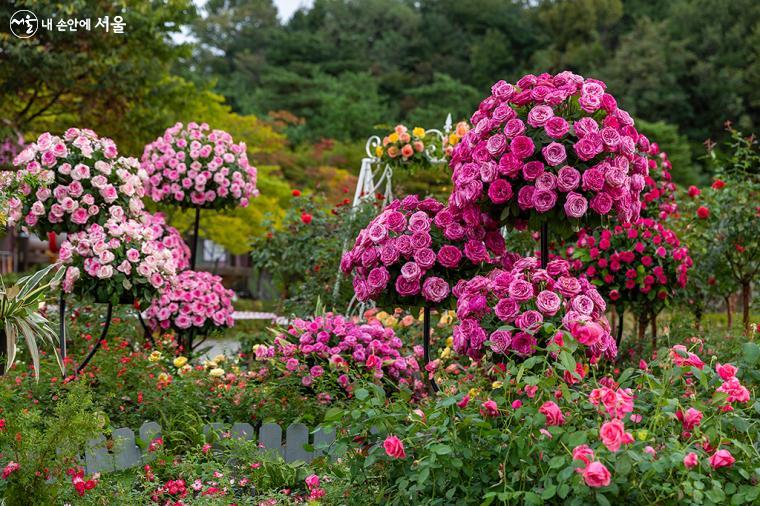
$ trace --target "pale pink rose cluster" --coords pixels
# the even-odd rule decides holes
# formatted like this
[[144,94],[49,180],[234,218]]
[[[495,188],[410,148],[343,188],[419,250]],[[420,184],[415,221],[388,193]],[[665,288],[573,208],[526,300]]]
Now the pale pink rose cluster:
[[155,213],[145,213],[143,220],[146,226],[152,228],[152,234],[159,247],[169,249],[172,253],[176,266],[178,272],[184,271],[190,267],[191,250],[177,229],[167,224],[163,213],[157,212]]
[[220,277],[207,272],[199,272],[187,270],[177,275],[174,285],[168,285],[163,289],[158,297],[154,298],[146,313],[148,324],[151,328],[165,330],[172,329],[181,334],[191,328],[202,335],[219,328],[234,326],[232,299],[234,295],[233,291],[225,288]]
[[377,379],[388,378],[417,392],[424,392],[424,386],[418,377],[420,368],[414,355],[402,355],[403,344],[392,328],[385,327],[377,320],[364,324],[356,323],[342,316],[328,313],[308,320],[296,319],[288,330],[277,337],[272,346],[258,345],[254,351],[257,360],[275,359],[281,363],[287,371],[299,375],[304,386],[311,387],[324,380],[326,370],[331,370],[330,381],[335,381],[342,390],[350,393],[358,375],[366,374]]
[[[484,235],[468,237],[468,229],[460,223],[454,223],[455,216],[445,210],[443,204],[431,198],[421,200],[413,195],[393,202],[364,229],[360,232],[352,249],[345,253],[341,261],[341,269],[346,274],[354,272],[353,286],[358,299],[364,301],[371,299],[385,298],[390,303],[397,303],[401,299],[405,303],[417,302],[438,304],[448,299],[452,291],[451,278],[459,279],[462,269],[492,261],[485,241],[492,240]],[[503,249],[503,239],[497,234],[499,238]],[[451,233],[458,226],[456,235]],[[445,220],[438,219],[443,213]]]
[[475,276],[458,288],[457,313],[460,323],[454,327],[453,346],[456,352],[478,359],[483,356],[486,341],[494,354],[505,355],[513,354],[524,357],[532,355],[539,349],[556,348],[552,353],[564,348],[566,338],[571,338],[581,345],[594,363],[603,356],[609,360],[614,359],[617,354],[617,348],[605,316],[606,303],[595,288],[585,279],[571,276],[570,265],[565,259],[551,260],[545,269],[540,268],[537,258],[506,255],[504,259],[504,269],[495,269],[486,276]]
[[43,237],[49,232],[63,233],[83,231],[92,223],[103,224],[109,217],[108,208],[119,207],[129,216],[134,217],[143,211],[144,182],[147,176],[134,158],[118,157],[117,147],[110,139],[98,137],[92,130],[69,128],[62,137],[54,136],[47,132],[39,136],[35,142],[28,145],[14,160],[14,165],[19,167],[14,182],[9,189],[14,196],[8,201],[8,220],[11,225],[19,224]]
[[640,210],[640,197],[648,171],[649,140],[638,132],[630,115],[618,107],[614,97],[608,93],[603,82],[564,71],[558,74],[525,75],[514,85],[501,80],[492,86],[491,95],[484,100],[471,118],[472,128],[455,148],[450,163],[454,188],[449,201],[452,206],[462,209],[474,204],[491,210],[498,217],[504,208],[511,208],[510,220],[523,219],[536,212],[547,220],[558,218],[580,220],[593,212],[600,217],[615,212],[622,222],[636,220]]
[[156,202],[167,202],[186,207],[197,207],[219,209],[239,206],[246,207],[250,198],[257,196],[257,170],[248,161],[245,143],[234,143],[230,134],[220,130],[211,130],[208,124],[191,122],[186,127],[180,122],[167,129],[163,135],[145,147],[141,162],[149,177],[146,187],[147,194]]
[[159,290],[174,283],[176,275],[176,266],[171,250],[159,246],[154,237],[152,229],[143,222],[126,217],[120,207],[110,208],[111,217],[102,225],[95,223],[88,226],[86,230],[69,234],[60,247],[58,262],[66,269],[62,284],[65,293],[75,293],[82,296],[92,296],[96,301],[117,303],[135,300],[148,303]]

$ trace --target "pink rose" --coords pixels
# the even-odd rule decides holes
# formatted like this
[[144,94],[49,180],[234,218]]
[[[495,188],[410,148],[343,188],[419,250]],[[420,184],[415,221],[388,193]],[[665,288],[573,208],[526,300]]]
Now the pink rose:
[[576,322],[570,325],[570,331],[572,336],[580,343],[586,346],[592,346],[600,341],[604,333],[604,331],[601,326],[594,322]]
[[603,424],[600,429],[600,438],[609,451],[613,452],[617,452],[622,445],[632,443],[634,440],[631,434],[626,432],[623,422],[617,418]]
[[383,446],[388,456],[395,459],[402,459],[406,457],[406,455],[403,443],[399,438],[394,435],[390,435],[384,440]]
[[528,181],[532,181],[538,178],[544,171],[544,164],[539,161],[532,161],[527,163],[522,166],[522,170],[523,178]]
[[537,341],[533,335],[523,332],[518,332],[513,337],[511,347],[519,356],[529,356],[534,353],[537,345]]
[[536,302],[537,308],[546,315],[553,316],[559,310],[561,303],[560,297],[555,293],[547,290],[543,290],[537,295]]
[[565,214],[569,217],[578,219],[582,217],[586,214],[588,207],[588,200],[580,194],[572,191],[567,194],[564,206]]
[[723,467],[731,467],[735,463],[735,459],[728,450],[721,449],[721,450],[716,451],[713,455],[709,457],[709,463],[713,469],[717,469]]
[[553,142],[542,148],[542,153],[547,163],[551,166],[555,166],[559,165],[565,161],[567,157],[564,145],[556,142]]
[[546,426],[560,426],[565,423],[565,419],[563,414],[561,410],[557,404],[553,402],[549,401],[543,404],[539,409],[539,413],[546,415]]
[[512,322],[516,317],[519,313],[519,304],[514,300],[506,298],[508,299],[502,299],[498,302],[494,308],[494,312],[499,319],[506,322]]
[[530,110],[527,117],[528,122],[532,127],[537,128],[542,126],[546,123],[548,119],[555,115],[551,107],[544,105],[537,105]]
[[560,191],[567,192],[574,190],[577,188],[580,182],[581,178],[580,172],[574,168],[569,166],[565,166],[558,170],[557,179],[557,187]]
[[450,268],[456,268],[459,264],[462,258],[462,253],[460,249],[455,246],[451,245],[443,245],[439,251],[437,257],[438,261],[443,267]]
[[608,469],[599,461],[593,461],[587,465],[585,469],[582,470],[582,475],[586,484],[591,487],[597,488],[609,486],[611,479],[611,475]]
[[583,444],[574,448],[572,454],[574,460],[579,460],[583,462],[587,466],[595,457],[593,450],[587,445]]
[[544,129],[549,137],[556,139],[562,138],[569,130],[569,125],[567,121],[563,118],[559,116],[554,116],[548,119],[544,125]]
[[418,279],[410,280],[406,279],[402,276],[400,276],[396,279],[395,286],[396,290],[399,295],[403,297],[415,295],[420,292],[420,280]]
[[605,215],[609,213],[611,209],[613,204],[613,200],[607,193],[601,192],[594,196],[591,200],[589,204],[592,210],[601,215]]
[[513,138],[517,136],[522,135],[525,131],[526,127],[522,120],[518,119],[510,119],[506,124],[504,130],[504,134],[509,138]]
[[511,343],[511,336],[510,332],[503,330],[496,330],[490,335],[489,339],[491,348],[493,352],[501,354],[506,354],[510,347]]
[[700,424],[703,417],[703,413],[698,410],[694,408],[689,408],[684,414],[679,410],[676,414],[677,418],[682,422],[683,428],[684,430],[689,431]]
[[535,149],[534,143],[532,139],[526,136],[518,135],[512,139],[510,146],[510,150],[514,155],[520,159],[524,159],[532,155]]
[[601,152],[601,148],[594,143],[590,138],[584,137],[574,144],[574,150],[579,159],[586,161],[590,160],[594,157]]
[[427,300],[438,303],[444,300],[450,294],[450,288],[447,282],[441,278],[433,276],[425,280],[422,287],[422,294]]
[[549,211],[556,205],[557,195],[554,191],[537,190],[533,193],[532,202],[533,207],[537,212],[542,213]]
[[692,452],[690,452],[684,457],[683,461],[684,465],[687,469],[691,469],[697,466],[698,464],[698,457],[696,453]]
[[735,377],[736,373],[738,372],[738,368],[737,368],[731,364],[726,364],[722,365],[718,362],[715,368],[716,371],[721,378],[725,381],[727,381]]
[[506,150],[507,144],[507,140],[505,136],[501,134],[495,134],[488,139],[487,144],[487,150],[492,156],[497,157],[501,155]]
[[491,201],[496,204],[502,204],[510,200],[513,195],[512,186],[506,180],[498,178],[491,183],[488,190],[488,196]]
[[385,267],[377,267],[371,270],[367,278],[367,284],[370,290],[376,293],[381,291],[385,289],[387,285],[390,280],[390,275],[388,271]]
[[482,416],[487,417],[495,417],[499,415],[499,410],[497,405],[495,401],[489,399],[481,404],[480,412]]

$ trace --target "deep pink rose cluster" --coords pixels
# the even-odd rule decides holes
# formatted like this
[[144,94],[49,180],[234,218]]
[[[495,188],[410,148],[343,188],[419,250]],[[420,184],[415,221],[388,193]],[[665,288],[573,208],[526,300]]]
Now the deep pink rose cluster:
[[63,292],[85,296],[91,296],[98,302],[112,302],[116,304],[135,300],[147,303],[163,288],[174,283],[176,275],[176,266],[171,251],[158,245],[154,239],[152,229],[143,222],[126,217],[120,207],[111,207],[111,217],[102,225],[93,223],[85,231],[69,234],[60,247],[58,263],[66,270],[62,283]]
[[622,222],[634,221],[639,215],[640,194],[644,187],[648,169],[647,154],[650,149],[650,141],[638,132],[630,115],[618,107],[615,98],[608,93],[603,82],[564,71],[556,75],[525,75],[514,85],[501,80],[492,86],[491,95],[483,100],[471,118],[472,128],[454,150],[451,161],[453,189],[449,202],[454,208],[465,209],[474,204],[490,210],[498,218],[506,207],[509,211],[509,221],[523,219],[536,212],[546,219],[584,219],[590,215],[605,216],[614,211]]
[[220,130],[210,130],[209,125],[192,122],[185,127],[181,122],[167,129],[163,136],[146,146],[141,161],[149,177],[146,187],[147,193],[154,201],[173,203],[180,206],[219,209],[239,206],[246,207],[250,198],[259,195],[256,188],[257,170],[248,162],[245,143],[234,143],[230,134]]
[[76,232],[84,230],[93,223],[102,224],[110,218],[109,208],[119,207],[126,216],[135,217],[143,211],[144,182],[147,176],[134,158],[118,157],[117,147],[112,140],[98,137],[92,130],[69,128],[62,137],[54,136],[47,132],[40,135],[35,142],[28,145],[14,160],[14,165],[18,167],[14,181],[7,190],[14,195],[8,202],[8,220],[11,225],[19,224],[42,237],[51,232]]
[[657,143],[652,143],[649,150],[650,157],[648,161],[649,169],[649,174],[646,178],[646,191],[642,194],[641,209],[641,216],[661,221],[676,213],[678,209],[676,194],[677,189],[670,172],[672,165],[666,152],[660,152]]
[[171,329],[180,334],[185,333],[190,329],[201,335],[234,325],[232,300],[234,293],[223,286],[221,277],[205,272],[186,270],[178,275],[174,284],[166,286],[158,297],[154,298],[151,305],[146,311],[148,325],[152,328],[166,330]]
[[172,253],[176,266],[178,272],[188,269],[190,265],[191,252],[190,247],[186,244],[179,231],[175,228],[167,224],[165,217],[161,212],[154,213],[144,213],[144,224],[152,229],[152,235],[159,247],[169,249]]
[[384,327],[378,320],[361,325],[341,316],[328,313],[309,320],[296,319],[288,330],[277,337],[272,346],[258,345],[254,350],[257,360],[275,359],[288,371],[299,376],[304,386],[311,387],[322,381],[327,370],[331,371],[330,381],[335,381],[342,391],[351,392],[358,376],[368,376],[377,379],[388,378],[417,392],[424,392],[424,386],[418,377],[419,365],[414,355],[402,355],[402,341],[390,327]]
[[402,302],[409,305],[439,304],[448,299],[452,293],[451,278],[459,279],[463,268],[493,261],[489,250],[504,250],[504,241],[497,229],[487,233],[481,221],[481,213],[477,212],[472,218],[477,226],[469,227],[460,212],[444,208],[443,204],[430,197],[422,200],[413,195],[391,203],[359,233],[353,248],[345,253],[341,261],[341,268],[344,273],[354,272],[353,285],[358,299],[362,301],[382,298],[392,304]]
[[605,301],[589,281],[570,275],[570,263],[560,258],[550,261],[545,269],[540,268],[537,258],[506,256],[504,269],[495,269],[486,276],[476,276],[461,286],[457,302],[457,313],[460,323],[454,328],[453,343],[456,352],[478,359],[484,354],[484,344],[488,341],[490,350],[497,355],[514,354],[523,357],[533,355],[539,348],[546,349],[553,345],[562,349],[566,344],[565,339],[570,337],[584,348],[594,362],[603,356],[611,360],[617,355],[616,343],[610,335],[610,327],[604,315],[606,308]]

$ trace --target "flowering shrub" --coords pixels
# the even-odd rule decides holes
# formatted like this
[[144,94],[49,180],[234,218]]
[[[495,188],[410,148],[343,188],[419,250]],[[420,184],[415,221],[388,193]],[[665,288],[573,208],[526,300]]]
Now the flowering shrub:
[[158,246],[170,250],[178,272],[186,270],[190,267],[191,250],[182,237],[179,231],[167,223],[163,213],[157,212],[155,213],[145,213],[143,216],[143,221],[146,226],[151,228],[153,237]]
[[[484,353],[483,347],[487,342],[494,355],[515,355],[526,357],[533,355],[539,348],[549,350],[554,356],[562,350],[575,350],[575,343],[583,345],[594,363],[603,355],[611,361],[617,354],[616,345],[609,333],[609,325],[604,315],[607,303],[587,280],[570,276],[568,261],[560,259],[551,260],[545,269],[540,269],[536,257],[511,259],[505,264],[506,270],[497,269],[490,272],[487,277],[477,276],[462,285],[457,302],[457,315],[461,322],[454,327],[453,344],[455,352],[479,359]],[[563,362],[562,366],[570,374],[576,374],[575,365],[568,366]]]
[[[473,388],[465,381],[459,393],[453,393],[457,385],[443,384],[444,395],[429,403],[413,407],[387,399],[382,391],[370,387],[370,397],[347,411],[339,426],[347,432],[341,442],[360,448],[350,459],[353,497],[357,502],[365,489],[368,497],[377,489],[401,503],[421,504],[445,490],[448,498],[465,504],[496,503],[660,504],[753,503],[760,497],[754,440],[753,397],[744,384],[754,373],[713,361],[706,365],[699,357],[699,342],[693,350],[682,345],[658,351],[659,358],[608,376],[591,363],[588,379],[569,388],[565,377],[550,364],[534,356],[522,362],[510,360],[494,372],[496,380],[488,389]],[[743,363],[757,368],[760,350],[754,343],[746,343]]]
[[657,312],[674,297],[677,291],[685,287],[692,262],[687,248],[681,244],[676,233],[651,219],[641,219],[635,224],[624,224],[592,233],[581,231],[573,257],[581,262],[577,264],[593,283],[600,287],[604,295],[617,304],[621,304],[631,309],[637,314]]
[[210,273],[187,270],[177,275],[175,284],[167,284],[162,288],[158,297],[154,298],[146,313],[148,325],[154,329],[173,330],[179,334],[185,333],[191,328],[197,335],[205,335],[234,325],[232,300],[234,293],[223,286],[221,278]]
[[136,216],[143,210],[142,198],[144,194],[143,182],[145,175],[135,159],[119,157],[116,146],[110,139],[100,138],[92,130],[71,128],[64,133],[62,138],[46,132],[39,136],[35,142],[30,144],[15,158],[14,163],[19,169],[11,189],[16,196],[9,200],[9,223],[22,225],[43,237],[49,232],[76,232],[84,230],[93,223],[103,224],[109,217],[108,208],[115,207],[122,209],[125,215]]
[[272,345],[258,345],[254,349],[256,359],[271,364],[280,375],[299,378],[302,386],[316,391],[319,399],[328,404],[338,395],[345,397],[353,391],[355,382],[361,378],[377,381],[385,379],[419,393],[425,388],[416,376],[419,370],[416,357],[401,355],[402,341],[395,334],[393,329],[385,327],[377,321],[365,324],[354,323],[342,317],[328,313],[310,320],[296,319],[288,330],[276,337]]
[[608,93],[603,82],[564,71],[554,76],[547,74],[523,76],[514,86],[502,80],[493,85],[491,95],[484,100],[471,118],[473,128],[454,150],[451,161],[453,188],[450,204],[462,210],[476,204],[490,210],[493,216],[510,222],[532,216],[542,222],[577,223],[607,215],[614,210],[620,220],[626,222],[635,220],[639,214],[639,196],[645,185],[649,140],[637,132],[631,115],[618,107],[614,97]]
[[59,262],[66,271],[62,284],[65,293],[74,293],[82,297],[90,296],[97,302],[128,303],[135,301],[151,301],[160,288],[174,283],[176,268],[171,250],[160,247],[154,240],[152,230],[142,222],[126,217],[119,207],[111,207],[111,217],[104,225],[92,224],[84,231],[69,235],[60,247]]
[[[341,263],[341,270],[347,274],[354,271],[353,285],[357,298],[362,301],[373,299],[380,300],[383,305],[402,304],[410,306],[445,303],[450,296],[452,287],[466,271],[466,264],[474,266],[491,260],[486,248],[486,242],[500,243],[503,251],[503,240],[497,232],[478,238],[471,238],[465,242],[465,228],[457,224],[457,236],[451,233],[455,228],[451,214],[443,213],[444,205],[430,197],[421,201],[415,196],[408,196],[402,200],[393,202],[360,232],[352,249],[344,254]],[[465,244],[456,245],[455,240]]]
[[670,172],[672,166],[665,151],[660,152],[656,143],[651,143],[650,148],[650,157],[648,161],[649,173],[646,177],[646,191],[642,194],[641,207],[641,216],[658,220],[664,220],[678,211],[678,206],[676,200],[676,186],[672,179]]
[[247,207],[250,198],[256,196],[257,169],[248,163],[245,143],[234,143],[230,134],[220,130],[210,130],[209,125],[191,122],[186,127],[180,122],[166,130],[163,136],[146,146],[141,160],[142,166],[147,172],[146,192],[155,202],[167,202],[186,207],[198,207],[216,209],[231,208],[237,206]]
[[470,129],[470,125],[465,121],[462,121],[455,124],[454,131],[444,138],[443,147],[445,155],[449,158],[453,155],[453,151],[455,147],[464,137]]
[[421,127],[415,127],[410,134],[406,126],[400,124],[395,127],[393,132],[383,138],[382,145],[376,148],[376,154],[382,162],[394,166],[403,167],[401,166],[423,163],[427,160],[425,156],[426,147],[433,141],[427,134],[425,129]]

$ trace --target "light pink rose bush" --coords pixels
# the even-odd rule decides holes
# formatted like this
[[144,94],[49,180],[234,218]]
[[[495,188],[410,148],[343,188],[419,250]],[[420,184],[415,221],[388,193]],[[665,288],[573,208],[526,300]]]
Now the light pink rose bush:
[[[489,244],[491,250],[504,250],[504,241],[497,230],[479,235],[468,235],[465,221],[459,221],[439,202],[431,198],[421,200],[414,196],[408,196],[390,204],[359,233],[353,248],[345,253],[341,261],[341,271],[346,274],[353,273],[353,287],[359,301],[378,300],[380,304],[413,306],[446,304],[452,295],[456,284],[464,274],[482,264],[493,262],[494,258],[489,252]],[[480,223],[481,217],[479,213],[471,218]],[[484,232],[484,226],[477,229]]]
[[84,230],[93,223],[104,224],[110,217],[109,208],[119,207],[125,216],[136,217],[143,211],[144,182],[147,176],[134,158],[119,157],[116,146],[110,139],[98,137],[92,130],[69,128],[61,138],[46,132],[39,136],[35,142],[28,145],[14,160],[14,164],[18,169],[15,180],[8,189],[14,196],[8,202],[8,220],[11,225],[20,225],[43,238],[48,232],[76,232]]
[[507,224],[533,216],[539,221],[560,223],[598,222],[601,217],[616,215],[621,222],[634,221],[640,214],[640,194],[645,187],[648,170],[647,157],[651,147],[649,140],[635,129],[633,118],[617,105],[615,98],[607,92],[605,83],[565,71],[558,74],[525,75],[515,85],[500,80],[491,87],[491,95],[483,100],[471,119],[473,127],[455,148],[451,160],[453,190],[449,200],[450,205],[463,211],[476,205]]
[[222,209],[248,205],[250,198],[257,196],[257,170],[248,161],[245,143],[235,143],[229,133],[219,130],[211,130],[208,124],[191,122],[186,126],[180,123],[168,128],[162,136],[146,146],[140,164],[147,173],[146,194],[156,202],[164,202],[184,207],[197,207],[213,209]]
[[508,254],[504,263],[505,269],[495,269],[486,276],[477,276],[461,285],[457,302],[457,315],[460,321],[453,329],[453,347],[456,352],[478,359],[489,349],[497,361],[508,355],[527,357],[539,351],[556,355],[561,352],[573,352],[580,346],[593,363],[603,356],[610,360],[616,357],[617,349],[605,316],[606,302],[587,280],[570,275],[570,263],[561,259],[554,259],[542,270],[536,257],[523,258]]
[[234,311],[232,303],[234,292],[224,287],[221,278],[210,273],[186,270],[177,275],[175,283],[165,285],[146,311],[147,323],[152,329],[164,331],[171,329],[178,334],[184,334],[191,331],[200,337],[234,326],[232,315]]
[[401,387],[420,396],[424,395],[425,389],[419,375],[419,365],[414,354],[406,355],[402,348],[402,342],[392,328],[386,327],[376,320],[370,323],[360,324],[341,316],[329,313],[309,320],[296,319],[289,328],[278,335],[272,345],[255,345],[254,358],[259,365],[258,374],[262,379],[293,380],[295,390],[306,389],[322,403],[328,404],[337,399],[353,396],[356,381],[363,380],[391,386],[391,391]]
[[190,267],[191,249],[184,240],[178,230],[167,223],[164,215],[161,212],[151,213],[146,212],[143,216],[143,220],[146,226],[152,228],[152,235],[159,247],[165,248],[171,251],[178,272],[184,271]]
[[[354,451],[350,462],[356,466],[356,486],[366,486],[365,476],[374,476],[369,482],[381,490],[402,482],[405,501],[419,505],[440,490],[447,490],[463,504],[531,502],[553,504],[755,504],[760,496],[754,412],[757,407],[755,395],[745,386],[757,371],[700,357],[700,346],[678,345],[656,351],[657,357],[634,368],[606,373],[599,362],[584,365],[586,381],[569,382],[562,368],[540,356],[516,360],[507,356],[502,366],[483,369],[481,364],[470,366],[464,374],[441,378],[442,395],[411,408],[399,400],[389,402],[379,388],[362,404],[354,403],[339,426],[347,432],[341,442],[352,446],[359,442],[366,455]],[[745,361],[756,365],[760,355],[756,345],[749,343]],[[437,476],[435,480],[415,480],[420,476]],[[399,458],[398,443],[403,442],[403,458]]]
[[102,225],[93,222],[86,230],[68,235],[66,240],[61,244],[58,262],[66,270],[62,283],[63,291],[68,294],[75,294],[81,297],[91,297],[97,302],[127,303],[138,302],[147,305],[159,291],[174,284],[176,275],[176,265],[171,251],[162,247],[156,242],[151,228],[143,222],[126,217],[120,207],[111,207],[111,217]]

